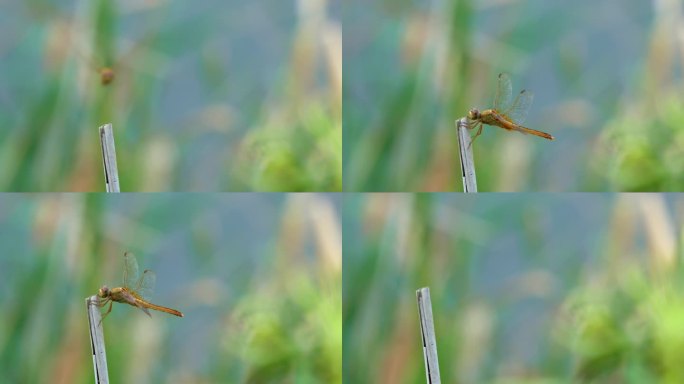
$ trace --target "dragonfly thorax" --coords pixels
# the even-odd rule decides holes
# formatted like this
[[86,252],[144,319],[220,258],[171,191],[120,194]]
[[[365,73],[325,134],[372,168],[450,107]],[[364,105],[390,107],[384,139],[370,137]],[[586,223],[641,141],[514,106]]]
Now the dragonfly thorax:
[[471,120],[479,120],[481,115],[479,110],[474,108],[468,112],[468,119]]

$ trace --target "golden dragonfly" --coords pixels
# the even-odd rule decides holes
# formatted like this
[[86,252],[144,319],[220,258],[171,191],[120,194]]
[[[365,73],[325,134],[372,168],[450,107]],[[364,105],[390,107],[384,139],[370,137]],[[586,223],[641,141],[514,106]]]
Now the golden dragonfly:
[[146,64],[140,60],[137,60],[137,64],[134,63],[134,58],[139,55],[145,54],[150,52],[150,38],[145,38],[128,47],[125,52],[115,55],[119,58],[114,60],[112,55],[106,55],[96,49],[87,49],[83,47],[78,50],[81,60],[86,63],[90,69],[98,74],[100,82],[104,87],[113,83],[118,74],[134,71],[139,72],[143,72],[157,76],[160,75],[159,65]]
[[104,86],[108,85],[114,81],[116,73],[114,69],[120,66],[119,62],[113,64],[105,65],[104,62],[106,60],[101,60],[98,55],[91,54],[87,54],[79,52],[82,60],[87,63],[87,65],[99,75],[100,83]]
[[152,309],[174,315],[183,318],[183,314],[177,310],[150,303],[146,298],[151,292],[156,281],[156,276],[152,270],[145,270],[141,276],[139,273],[138,264],[134,255],[128,251],[124,255],[124,274],[122,287],[110,288],[104,285],[99,289],[98,293],[99,301],[98,306],[103,307],[109,303],[109,308],[102,316],[102,320],[111,312],[113,302],[125,303],[140,309],[151,317],[151,315],[148,309]]
[[469,129],[479,128],[477,132],[472,138],[471,143],[482,133],[484,123],[485,125],[496,126],[511,131],[517,131],[526,134],[530,134],[550,140],[554,140],[554,137],[548,133],[528,128],[521,125],[525,120],[534,95],[531,91],[522,90],[513,101],[512,98],[512,86],[510,76],[504,72],[498,75],[498,85],[493,108],[484,110],[472,109],[468,112],[468,125]]

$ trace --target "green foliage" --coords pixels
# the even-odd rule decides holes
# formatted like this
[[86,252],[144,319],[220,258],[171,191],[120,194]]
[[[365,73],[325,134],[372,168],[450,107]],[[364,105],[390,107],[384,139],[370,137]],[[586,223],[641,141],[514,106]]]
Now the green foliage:
[[683,100],[680,94],[671,94],[658,99],[657,103],[652,104],[630,105],[608,123],[596,151],[596,159],[590,162],[596,175],[603,175],[611,184],[611,189],[623,191],[679,191],[684,190],[684,154],[684,111],[681,107]]
[[[309,383],[342,383],[341,361],[342,357],[340,287],[334,285],[322,290],[312,280],[308,275],[291,270],[287,272],[291,287],[275,284],[246,298],[236,308],[231,317],[232,329],[227,329],[226,351],[243,358],[249,366],[245,373],[242,381],[248,383],[269,383],[286,382]],[[287,292],[286,298],[278,297],[282,292]]]
[[583,380],[616,380],[629,383],[652,382],[676,383],[684,381],[684,370],[680,364],[684,351],[684,337],[681,332],[681,325],[684,320],[684,281],[681,274],[666,273],[650,277],[644,271],[642,266],[630,266],[619,276],[608,277],[601,284],[580,288],[569,297],[565,305],[565,314],[568,320],[560,330],[563,335],[561,339],[573,353],[576,361],[575,373],[577,378]]
[[289,191],[338,191],[342,189],[341,141],[342,131],[341,126],[335,121],[322,104],[313,103],[300,112],[298,111],[292,116],[283,116],[273,119],[264,126],[249,133],[243,146],[243,153],[236,169],[236,173],[240,173],[245,181],[256,189],[264,191],[278,191],[285,185]]

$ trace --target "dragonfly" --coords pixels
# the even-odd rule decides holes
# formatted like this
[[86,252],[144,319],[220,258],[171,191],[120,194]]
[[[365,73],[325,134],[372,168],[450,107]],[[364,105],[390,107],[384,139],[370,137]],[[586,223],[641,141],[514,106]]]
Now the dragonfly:
[[523,90],[512,101],[512,86],[510,76],[506,73],[501,73],[498,77],[498,85],[493,108],[481,111],[473,108],[468,113],[469,129],[479,128],[477,132],[471,141],[471,144],[482,132],[484,125],[496,126],[511,131],[517,131],[525,134],[529,134],[550,140],[554,140],[553,136],[547,133],[522,126],[524,122],[533,99],[534,95],[531,91]]
[[100,68],[98,71],[100,75],[100,80],[102,85],[107,85],[111,83],[114,79],[115,75],[114,70],[110,67],[105,67],[107,66]]
[[116,71],[114,70],[120,66],[120,61],[110,65],[104,65],[99,63],[94,60],[90,59],[87,55],[81,53],[81,58],[88,63],[88,66],[98,74],[100,78],[100,83],[104,86],[111,84],[116,76]]
[[163,65],[158,62],[148,63],[146,64],[140,60],[133,60],[138,56],[155,54],[157,58],[159,55],[151,51],[150,46],[150,37],[141,40],[127,47],[126,51],[117,55],[118,59],[114,60],[110,55],[105,55],[92,48],[88,49],[85,45],[77,49],[81,60],[86,63],[90,70],[95,72],[99,77],[100,83],[104,86],[111,85],[119,74],[124,74],[120,77],[131,77],[133,71],[157,76],[161,76],[160,69]]
[[152,270],[146,270],[140,275],[137,261],[134,255],[127,251],[124,255],[124,268],[123,287],[110,288],[104,284],[98,291],[99,302],[98,306],[103,307],[109,304],[109,308],[102,316],[102,321],[111,312],[112,308],[113,302],[125,303],[140,309],[151,317],[149,309],[160,311],[180,317],[184,317],[182,313],[174,309],[150,303],[146,298],[151,292],[156,281],[156,276]]

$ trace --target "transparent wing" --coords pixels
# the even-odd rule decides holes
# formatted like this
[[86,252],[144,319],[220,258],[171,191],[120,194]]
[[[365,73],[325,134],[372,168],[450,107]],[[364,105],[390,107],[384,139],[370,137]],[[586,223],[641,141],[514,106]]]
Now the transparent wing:
[[154,288],[156,281],[156,275],[153,271],[149,270],[145,270],[133,289],[140,297],[144,299],[149,298]]
[[94,71],[99,72],[99,71],[104,65],[100,63],[102,61],[95,58],[90,54],[86,54],[80,50],[76,50],[77,54],[79,55],[80,59],[93,69]]
[[510,105],[512,97],[512,86],[510,76],[506,73],[500,73],[498,77],[498,81],[497,90],[495,97],[494,104],[493,108],[499,111],[503,111],[507,109]]
[[502,111],[503,114],[507,116],[515,123],[520,124],[524,123],[534,97],[533,91],[522,90],[515,99],[512,105],[506,110]]
[[124,255],[124,271],[123,286],[129,288],[134,284],[138,282],[139,276],[139,272],[137,260],[133,254],[127,251]]

